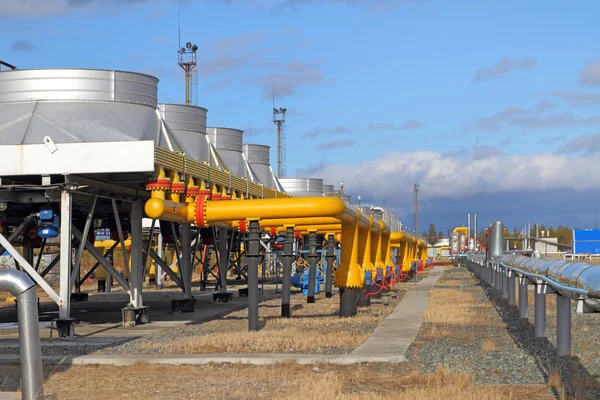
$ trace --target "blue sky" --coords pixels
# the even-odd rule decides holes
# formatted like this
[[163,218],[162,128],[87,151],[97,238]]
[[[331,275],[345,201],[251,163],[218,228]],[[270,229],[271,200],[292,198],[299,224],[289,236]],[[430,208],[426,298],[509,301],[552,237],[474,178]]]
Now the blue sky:
[[600,150],[600,51],[598,46],[600,2],[593,0],[573,2],[552,1],[336,0],[206,0],[202,1],[134,0],[0,0],[0,58],[22,68],[74,67],[130,70],[149,73],[159,77],[159,101],[181,103],[184,99],[183,73],[176,62],[178,9],[181,8],[181,39],[199,45],[195,104],[208,108],[208,124],[245,129],[245,142],[276,145],[275,127],[271,121],[272,85],[275,84],[276,105],[287,108],[287,176],[318,176],[335,185],[343,179],[346,191],[367,201],[390,206],[411,225],[412,184],[421,184],[421,227],[433,222],[444,230],[465,221],[467,212],[480,212],[480,227],[498,218],[513,226],[527,222],[591,226],[600,188],[600,162],[595,161]]

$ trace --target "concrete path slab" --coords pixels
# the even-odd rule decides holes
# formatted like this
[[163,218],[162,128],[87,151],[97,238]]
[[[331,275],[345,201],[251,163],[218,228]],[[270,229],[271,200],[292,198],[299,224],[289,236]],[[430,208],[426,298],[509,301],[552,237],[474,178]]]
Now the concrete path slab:
[[402,300],[396,307],[373,332],[367,341],[353,351],[351,355],[357,357],[395,357],[404,359],[407,350],[419,332],[424,315],[429,303],[429,292],[434,285],[444,272],[444,266],[435,266],[427,277],[414,285],[404,296]]
[[[103,355],[68,356],[42,356],[45,361],[70,365],[105,365],[126,366],[138,363],[178,365],[197,365],[226,363],[260,365],[269,365],[283,362],[292,361],[302,365],[313,364],[333,364],[344,365],[362,363],[398,363],[406,361],[405,354],[408,348],[418,333],[429,302],[429,292],[434,285],[444,272],[444,268],[440,266],[433,268],[429,276],[417,283],[405,294],[402,300],[394,310],[374,331],[367,341],[348,355],[279,354],[223,354],[171,355]],[[19,363],[19,355],[12,354],[0,355],[0,363]],[[8,342],[2,340],[0,346],[8,346]]]
[[0,400],[13,400],[18,398],[19,393],[15,392],[0,392]]

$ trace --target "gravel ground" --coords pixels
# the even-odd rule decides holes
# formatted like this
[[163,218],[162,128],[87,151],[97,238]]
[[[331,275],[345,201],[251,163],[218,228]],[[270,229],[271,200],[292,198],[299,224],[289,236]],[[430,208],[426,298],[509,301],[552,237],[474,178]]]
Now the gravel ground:
[[[316,305],[306,305],[306,298],[300,294],[292,294],[291,298],[292,314],[299,325],[303,327],[307,334],[324,334],[333,330],[369,334],[378,324],[402,299],[407,290],[426,275],[422,274],[416,279],[398,284],[390,293],[383,293],[381,299],[372,299],[373,308],[359,309],[359,315],[364,314],[368,317],[368,322],[353,323],[337,318],[339,298],[336,294],[332,299],[318,298]],[[176,340],[192,339],[198,337],[210,335],[217,337],[221,333],[228,332],[238,329],[246,329],[247,312],[245,306],[212,323],[195,323],[167,330],[157,334],[150,335],[115,346],[98,349],[97,354],[116,355],[133,354],[140,355],[164,353],[161,349],[161,344],[166,344]],[[259,312],[261,324],[268,324],[270,320],[279,318],[281,298],[261,302]],[[342,354],[348,354],[354,350],[354,346],[341,346],[335,343],[329,346],[325,344],[310,353],[331,355]],[[316,317],[324,317],[319,324],[311,323],[304,326],[303,319],[316,321]],[[260,348],[261,353],[280,352],[280,349]],[[214,350],[208,349],[199,353],[214,353]],[[304,352],[289,348],[286,352]],[[268,334],[278,335],[276,330]],[[251,349],[245,352],[256,352]]]
[[[556,327],[555,296],[547,296],[547,338],[537,340],[533,334],[533,286],[529,286],[529,320],[520,320],[517,307],[510,306],[492,289],[482,286],[466,268],[449,268],[435,286],[434,290],[458,290],[472,295],[473,301],[469,306],[475,323],[464,325],[450,323],[424,322],[418,337],[408,351],[409,360],[420,364],[423,372],[432,372],[440,365],[455,371],[462,371],[471,375],[478,384],[538,384],[547,385],[556,398],[600,399],[600,387],[595,380],[600,374],[600,361],[596,344],[600,341],[600,316],[593,314],[577,315],[573,307],[573,358],[560,358],[556,356]],[[445,333],[433,338],[428,332],[441,332]]]

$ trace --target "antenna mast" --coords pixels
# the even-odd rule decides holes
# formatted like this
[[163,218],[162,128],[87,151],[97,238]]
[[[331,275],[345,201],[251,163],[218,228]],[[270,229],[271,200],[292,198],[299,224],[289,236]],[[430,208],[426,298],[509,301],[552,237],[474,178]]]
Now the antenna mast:
[[185,74],[185,104],[190,106],[191,102],[191,84],[192,70],[197,66],[196,59],[196,53],[198,46],[189,42],[187,42],[185,47],[181,47],[178,51],[178,63],[180,67],[184,70]]
[[285,123],[285,115],[288,109],[279,107],[279,109],[275,108],[274,95],[274,83],[273,86],[273,121],[277,126],[277,177],[282,179],[285,175],[285,171],[284,167],[285,161],[285,150],[281,149],[285,147],[285,138],[283,134],[282,128]]

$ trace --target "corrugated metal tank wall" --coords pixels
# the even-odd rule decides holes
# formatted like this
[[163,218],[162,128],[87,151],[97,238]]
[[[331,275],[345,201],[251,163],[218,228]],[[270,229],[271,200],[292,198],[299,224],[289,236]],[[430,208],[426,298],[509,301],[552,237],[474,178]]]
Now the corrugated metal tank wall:
[[323,196],[323,179],[315,178],[283,178],[279,180],[282,186],[288,194],[300,197]]
[[251,144],[243,144],[243,151],[247,161],[255,175],[256,179],[266,187],[277,189],[279,191],[283,191],[282,187],[272,170],[270,163],[270,147],[265,145]]
[[159,104],[158,107],[162,118],[169,127],[174,135],[189,152],[186,156],[198,161],[203,161],[210,162],[210,145],[206,133],[207,109],[201,107],[175,104]]
[[250,181],[255,182],[256,179],[250,166],[247,162],[243,153],[243,131],[238,129],[217,127],[207,127],[207,133],[210,141],[216,150],[219,156],[224,163],[226,167],[233,174],[240,177],[245,177]]
[[[17,70],[0,72],[0,144],[6,145],[29,144],[42,144],[44,136],[48,136],[57,143],[135,141],[144,140],[152,140],[157,145],[177,151],[187,151],[175,138],[166,141],[164,136],[169,134],[164,131],[157,109],[157,78],[149,75],[131,72],[106,70],[82,69],[40,69],[38,70]],[[170,147],[167,143],[174,143]]]

